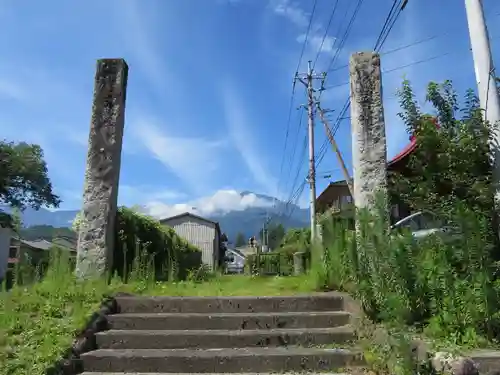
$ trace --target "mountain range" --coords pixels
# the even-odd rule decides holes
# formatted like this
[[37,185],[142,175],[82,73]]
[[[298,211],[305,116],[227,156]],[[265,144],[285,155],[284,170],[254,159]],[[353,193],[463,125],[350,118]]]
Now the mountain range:
[[[223,232],[227,235],[230,240],[234,241],[238,233],[243,233],[245,237],[249,237],[253,235],[257,236],[265,221],[267,215],[271,217],[273,222],[280,223],[286,228],[297,228],[309,226],[309,210],[300,208],[292,203],[288,204],[270,196],[245,191],[240,193],[243,196],[251,194],[255,194],[268,207],[248,207],[242,210],[235,210],[223,212],[217,212],[204,216],[209,219],[218,222]],[[41,225],[48,225],[54,227],[70,227],[73,220],[79,210],[58,210],[54,211],[43,208],[36,210],[31,208],[27,208],[21,213],[21,217],[24,227],[29,227]],[[0,205],[0,209],[9,212],[9,207]],[[143,212],[147,212],[146,207]]]

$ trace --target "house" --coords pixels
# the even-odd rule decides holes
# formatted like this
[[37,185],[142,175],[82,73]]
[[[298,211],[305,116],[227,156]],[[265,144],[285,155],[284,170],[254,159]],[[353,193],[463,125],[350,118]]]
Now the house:
[[12,271],[17,264],[25,262],[34,267],[44,267],[48,264],[50,257],[50,250],[55,247],[68,252],[70,259],[76,259],[76,244],[74,247],[71,240],[61,239],[62,243],[58,243],[58,237],[51,242],[41,239],[31,241],[25,240],[13,235],[12,229],[2,228],[0,230],[0,281],[7,279],[7,286],[10,287],[12,282]]
[[9,259],[9,264],[15,264],[24,261],[28,261],[32,264],[38,264],[49,261],[50,254],[50,250],[56,247],[68,252],[70,257],[76,257],[76,247],[63,245],[57,243],[58,239],[56,237],[52,242],[42,239],[30,241],[18,238],[19,237],[12,237],[10,242]]
[[[316,210],[319,215],[329,212],[345,217],[352,218],[354,206],[353,198],[350,193],[348,186],[345,180],[331,182],[328,186],[316,199]],[[398,154],[387,163],[387,171],[402,171],[407,167],[410,155],[413,153],[417,146],[416,137],[412,136],[408,145]],[[391,202],[391,220],[396,221],[402,219],[410,214],[409,207],[400,202]]]
[[211,270],[215,270],[219,266],[220,259],[221,231],[218,223],[194,214],[187,212],[178,215],[160,220],[160,224],[173,228],[177,234],[202,251],[202,262],[207,265]]

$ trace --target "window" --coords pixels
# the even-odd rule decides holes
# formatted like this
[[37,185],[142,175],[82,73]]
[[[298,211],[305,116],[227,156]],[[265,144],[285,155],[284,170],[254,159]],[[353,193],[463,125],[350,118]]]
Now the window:
[[401,228],[405,228],[411,230],[412,232],[420,230],[420,215],[415,217],[414,217],[405,222],[401,224]]
[[436,229],[442,227],[443,223],[434,215],[428,212],[424,212],[420,217],[420,221],[421,229]]
[[9,258],[17,258],[18,254],[18,248],[16,247],[11,246],[9,250]]
[[429,229],[433,229],[440,228],[442,224],[435,215],[425,212],[420,214],[404,220],[398,227],[410,229],[412,232]]

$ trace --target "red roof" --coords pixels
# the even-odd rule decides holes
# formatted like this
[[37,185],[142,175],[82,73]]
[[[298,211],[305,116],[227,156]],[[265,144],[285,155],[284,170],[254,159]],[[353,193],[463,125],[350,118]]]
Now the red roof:
[[411,135],[410,139],[410,143],[399,153],[391,160],[388,162],[388,166],[395,164],[403,159],[412,153],[415,149],[417,145],[416,137]]
[[[416,149],[417,145],[417,140],[416,138],[413,134],[410,138],[410,143],[399,153],[390,161],[388,162],[388,166],[394,165],[408,156]],[[440,127],[436,119],[434,118],[433,120],[436,126],[436,129]]]

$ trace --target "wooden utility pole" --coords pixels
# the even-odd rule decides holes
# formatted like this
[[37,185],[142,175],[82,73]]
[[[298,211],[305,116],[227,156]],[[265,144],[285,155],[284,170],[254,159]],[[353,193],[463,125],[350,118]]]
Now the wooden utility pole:
[[296,79],[297,79],[306,86],[308,103],[307,102],[308,116],[309,165],[308,181],[310,186],[310,218],[311,238],[311,242],[313,242],[317,239],[316,232],[316,174],[315,170],[314,127],[315,103],[314,92],[316,91],[313,86],[313,80],[318,79],[324,80],[325,75],[315,75],[311,65],[311,60],[308,63],[308,72],[300,77],[297,74]]
[[320,118],[324,126],[327,137],[336,155],[343,172],[344,178],[346,182],[350,192],[351,196],[354,200],[354,192],[353,188],[352,179],[350,176],[343,158],[333,135],[327,121],[324,116],[325,110],[322,109],[319,102],[317,102],[317,107]]

